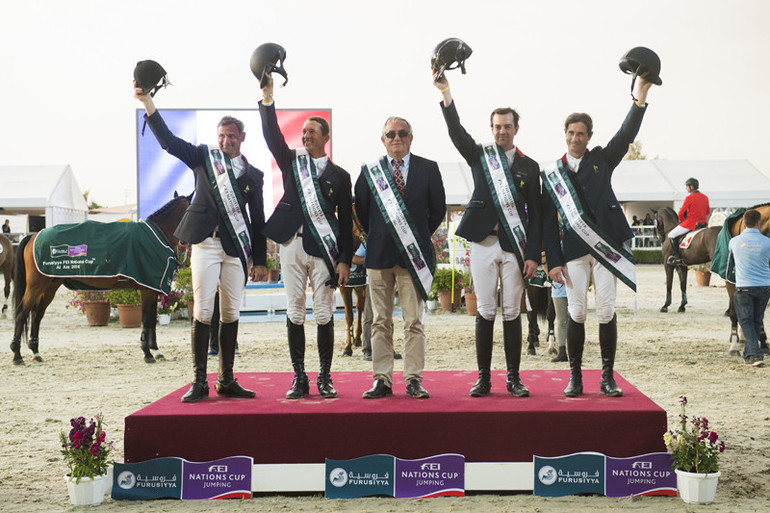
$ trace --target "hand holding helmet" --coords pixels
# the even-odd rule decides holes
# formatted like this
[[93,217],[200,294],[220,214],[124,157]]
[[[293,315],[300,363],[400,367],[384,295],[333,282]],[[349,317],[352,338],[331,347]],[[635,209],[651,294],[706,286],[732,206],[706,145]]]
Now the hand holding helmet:
[[[660,59],[656,53],[650,49],[645,47],[635,47],[628,51],[619,61],[619,66],[622,71],[627,74],[633,74],[631,86],[632,96],[635,102],[642,92],[646,97],[646,92],[652,84],[658,85],[662,85],[662,80],[660,77],[661,64]],[[635,81],[638,76],[642,79],[638,89],[638,93],[635,97],[633,93]]]

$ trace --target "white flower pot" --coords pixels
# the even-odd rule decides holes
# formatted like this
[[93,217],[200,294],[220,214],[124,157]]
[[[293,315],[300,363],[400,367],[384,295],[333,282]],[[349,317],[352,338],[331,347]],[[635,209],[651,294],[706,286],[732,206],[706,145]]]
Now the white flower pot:
[[104,498],[108,483],[108,473],[94,478],[82,477],[79,483],[76,483],[76,479],[67,475],[64,478],[67,483],[71,503],[76,506],[83,506],[98,505],[102,503]]
[[430,311],[435,311],[437,307],[437,304],[435,300],[427,300],[426,303],[427,309]]
[[169,325],[171,320],[171,315],[169,314],[158,314],[158,321],[159,325]]
[[677,477],[677,488],[680,496],[684,502],[692,504],[711,504],[714,500],[718,482],[721,472],[709,473],[697,473],[687,472],[675,469]]

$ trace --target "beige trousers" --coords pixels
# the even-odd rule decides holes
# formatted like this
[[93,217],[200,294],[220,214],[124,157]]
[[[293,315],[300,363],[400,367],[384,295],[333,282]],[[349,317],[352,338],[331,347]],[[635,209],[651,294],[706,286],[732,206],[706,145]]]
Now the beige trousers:
[[368,269],[369,281],[369,291],[373,313],[371,336],[373,371],[374,380],[382,379],[388,387],[392,387],[393,364],[394,360],[393,355],[394,350],[392,332],[395,285],[397,285],[404,323],[404,379],[407,384],[412,379],[422,380],[421,374],[425,364],[425,336],[423,326],[424,304],[413,282],[408,270],[399,266],[388,269]]

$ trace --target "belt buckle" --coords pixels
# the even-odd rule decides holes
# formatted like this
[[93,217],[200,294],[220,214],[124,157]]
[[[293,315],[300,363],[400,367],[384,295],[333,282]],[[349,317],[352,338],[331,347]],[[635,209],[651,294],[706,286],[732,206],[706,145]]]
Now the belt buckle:
[[214,239],[219,239],[219,232],[218,227],[212,231],[211,236]]

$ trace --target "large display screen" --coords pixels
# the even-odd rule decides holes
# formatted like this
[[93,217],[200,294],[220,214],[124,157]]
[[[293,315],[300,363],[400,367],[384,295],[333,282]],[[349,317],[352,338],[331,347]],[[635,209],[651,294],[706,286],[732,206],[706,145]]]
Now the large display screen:
[[[158,109],[161,115],[172,132],[178,137],[194,145],[205,144],[217,146],[217,123],[226,115],[235,117],[244,122],[246,135],[241,151],[249,163],[265,173],[264,202],[266,220],[283,194],[282,176],[264,141],[258,109],[237,109],[233,110],[217,109]],[[190,195],[194,189],[194,174],[185,164],[161,148],[149,127],[142,133],[144,122],[144,109],[136,109],[137,128],[137,192],[138,214],[139,218],[146,218],[173,198],[175,192],[181,195]],[[311,116],[319,116],[331,123],[331,109],[309,110],[294,110],[278,109],[276,113],[279,125],[289,147],[298,148],[302,146],[301,131],[304,121]],[[331,157],[331,140],[325,149]]]

